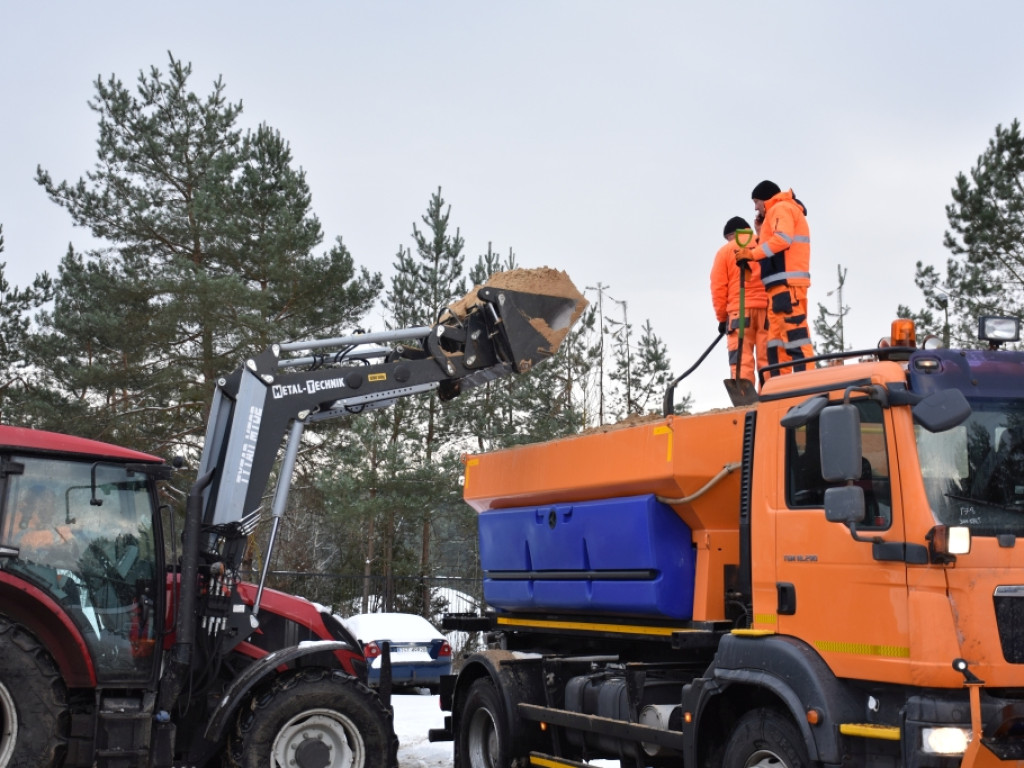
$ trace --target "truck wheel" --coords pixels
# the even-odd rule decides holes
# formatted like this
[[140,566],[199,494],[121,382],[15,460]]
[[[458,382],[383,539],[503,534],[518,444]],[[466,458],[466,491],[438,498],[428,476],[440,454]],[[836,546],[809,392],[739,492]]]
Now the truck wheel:
[[458,736],[457,753],[460,757],[456,768],[507,768],[510,764],[508,728],[499,696],[492,682],[486,678],[480,678],[471,685],[462,712]]
[[240,714],[235,737],[230,749],[229,761],[242,768],[324,768],[396,768],[398,741],[392,726],[392,715],[375,694],[355,679],[341,671],[322,668],[308,668],[277,680],[252,699]]
[[54,663],[39,641],[22,627],[0,616],[0,766],[51,766],[59,764],[66,749],[66,737],[68,725],[68,709],[66,688]]
[[789,718],[772,709],[764,708],[746,713],[737,723],[729,738],[722,762],[723,768],[812,768],[802,735]]

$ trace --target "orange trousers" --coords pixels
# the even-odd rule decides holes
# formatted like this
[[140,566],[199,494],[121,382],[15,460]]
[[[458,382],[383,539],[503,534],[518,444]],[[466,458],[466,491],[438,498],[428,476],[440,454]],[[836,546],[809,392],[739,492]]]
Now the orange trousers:
[[727,342],[730,371],[728,379],[736,379],[736,364],[739,359],[739,378],[747,379],[758,385],[757,370],[768,364],[768,333],[769,329],[768,312],[767,308],[746,308],[747,322],[744,329],[743,350],[739,350],[739,311],[729,313]]
[[800,361],[813,356],[813,348],[811,343],[807,319],[807,286],[779,286],[768,289],[768,321],[769,327],[767,347],[768,361],[770,365],[781,363],[794,363],[771,372],[770,375],[780,375],[805,370],[808,366]]

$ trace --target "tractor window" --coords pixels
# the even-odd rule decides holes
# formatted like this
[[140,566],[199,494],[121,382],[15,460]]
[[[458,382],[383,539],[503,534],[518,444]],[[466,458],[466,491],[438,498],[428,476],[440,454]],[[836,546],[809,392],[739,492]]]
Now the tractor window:
[[150,486],[146,476],[129,473],[120,465],[13,456],[12,460],[24,466],[23,473],[7,475],[0,528],[0,544],[18,550],[17,557],[0,559],[0,567],[16,573],[48,593],[64,607],[81,632],[93,656],[98,676],[104,681],[130,680],[149,677],[153,661],[155,583],[157,568]]
[[[866,514],[860,528],[885,529],[891,524],[891,505],[887,451],[882,408],[876,401],[862,399],[853,401],[860,413],[862,453],[862,476],[856,483],[864,489]],[[786,431],[786,491],[787,505],[792,508],[823,507],[825,489],[831,485],[822,480],[818,420],[817,417],[803,426]]]

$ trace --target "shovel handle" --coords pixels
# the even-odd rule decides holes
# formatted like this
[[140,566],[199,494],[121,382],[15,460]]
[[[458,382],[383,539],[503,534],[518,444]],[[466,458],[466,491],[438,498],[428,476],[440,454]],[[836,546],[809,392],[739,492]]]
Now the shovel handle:
[[754,236],[754,230],[747,228],[736,229],[734,235],[736,244],[740,247],[743,248],[747,247],[752,241]]

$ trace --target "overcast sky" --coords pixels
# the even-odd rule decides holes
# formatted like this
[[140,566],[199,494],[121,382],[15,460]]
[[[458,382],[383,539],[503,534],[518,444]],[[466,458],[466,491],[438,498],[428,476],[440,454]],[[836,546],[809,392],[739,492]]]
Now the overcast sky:
[[[38,164],[59,180],[77,180],[96,163],[97,119],[87,105],[99,75],[134,83],[141,69],[167,69],[168,52],[193,65],[192,90],[205,96],[220,75],[231,101],[243,101],[242,128],[265,122],[281,131],[306,174],[327,244],[340,234],[359,263],[389,275],[398,246],[411,244],[411,230],[439,185],[464,238],[470,263],[488,247],[515,252],[521,265],[564,268],[580,288],[603,284],[637,329],[647,318],[667,344],[675,373],[688,367],[717,335],[707,278],[725,221],[735,214],[753,220],[750,190],[765,177],[794,192],[808,207],[812,239],[811,305],[834,309],[837,265],[846,268],[847,342],[862,349],[886,334],[898,304],[922,305],[913,277],[916,260],[944,265],[945,210],[957,172],[969,172],[1000,124],[1008,124],[1024,111],[1024,77],[1017,34],[1024,26],[1024,2],[726,2],[557,0],[513,2],[180,2],[162,4],[94,1],[87,3],[4,3],[0,50],[0,211],[9,281],[24,286],[40,270],[54,272],[69,243],[88,248],[89,240],[33,181]],[[723,344],[682,386],[701,409],[728,405],[722,382],[728,375]]]

